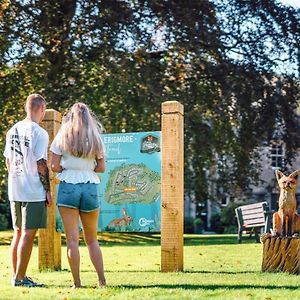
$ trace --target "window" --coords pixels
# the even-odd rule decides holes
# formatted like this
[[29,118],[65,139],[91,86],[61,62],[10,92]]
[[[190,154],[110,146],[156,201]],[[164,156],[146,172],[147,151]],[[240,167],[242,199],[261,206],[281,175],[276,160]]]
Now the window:
[[229,201],[229,197],[226,195],[222,198],[221,202],[221,206],[226,207],[227,206]]
[[228,195],[224,195],[221,199],[221,205],[222,207],[226,207],[230,202],[234,202],[235,198],[235,197]]
[[271,146],[271,164],[273,169],[279,169],[284,167],[285,163],[285,158],[284,160],[285,154],[284,147],[283,143],[273,143]]

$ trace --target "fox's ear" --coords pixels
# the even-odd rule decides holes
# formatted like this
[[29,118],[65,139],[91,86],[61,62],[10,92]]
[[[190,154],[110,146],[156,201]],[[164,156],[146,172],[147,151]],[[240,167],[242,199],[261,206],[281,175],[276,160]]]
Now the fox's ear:
[[291,177],[292,177],[297,180],[300,173],[300,170],[297,170],[293,172],[288,176]]
[[126,209],[124,208],[123,207],[122,212],[123,216],[126,216]]
[[281,171],[277,169],[275,172],[277,180],[278,182],[284,175]]

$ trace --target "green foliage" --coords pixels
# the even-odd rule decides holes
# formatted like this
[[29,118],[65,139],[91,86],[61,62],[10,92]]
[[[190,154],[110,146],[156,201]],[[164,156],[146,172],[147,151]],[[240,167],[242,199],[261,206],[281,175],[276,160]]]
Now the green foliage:
[[220,234],[218,233],[223,233],[224,231],[224,227],[221,221],[221,215],[217,213],[216,213],[212,215],[211,220],[211,229],[212,231],[217,233]]
[[204,223],[202,219],[200,218],[185,217],[184,220],[184,233],[194,233],[198,234],[203,232],[204,227]]
[[203,233],[204,225],[204,223],[202,219],[200,218],[196,218],[196,220],[195,218],[193,222],[194,226],[194,232],[197,234]]
[[[108,132],[154,130],[160,130],[160,103],[167,100],[179,100],[185,106],[185,188],[187,193],[193,192],[198,202],[215,198],[209,186],[223,187],[224,191],[249,191],[249,185],[258,180],[259,162],[257,147],[265,145],[272,139],[279,124],[282,129],[281,137],[287,145],[287,163],[291,162],[300,144],[298,129],[298,118],[295,112],[299,95],[299,33],[300,23],[299,10],[285,6],[274,0],[240,1],[151,1],[92,1],[80,0],[56,1],[3,1],[0,11],[0,111],[2,118],[0,133],[0,152],[3,152],[5,132],[17,120],[24,116],[23,105],[27,95],[32,92],[41,92],[47,99],[49,107],[63,111],[76,101],[84,101],[92,108],[102,121]],[[2,155],[0,161],[0,192],[4,195],[6,188],[6,174]]]
[[0,231],[5,230],[9,229],[8,228],[8,221],[5,215],[4,214],[0,214]]
[[195,218],[193,222],[193,223],[195,226],[199,226],[200,227],[204,225],[204,223],[202,219],[200,218]]
[[214,214],[211,219],[211,228],[214,232],[221,233],[237,233],[237,221],[235,213],[235,209],[240,206],[246,204],[243,202],[230,202],[226,207],[222,208],[219,214]]
[[194,233],[194,223],[193,225],[194,218],[189,217],[185,217],[184,220],[184,233]]
[[2,230],[6,230],[12,227],[10,212],[10,202],[7,200],[3,200],[8,198],[5,195],[4,199],[0,199],[0,231]]
[[230,202],[228,205],[221,210],[221,216],[220,220],[224,229],[224,233],[237,233],[237,221],[235,213],[235,209],[240,206],[244,204],[246,204],[242,202]]

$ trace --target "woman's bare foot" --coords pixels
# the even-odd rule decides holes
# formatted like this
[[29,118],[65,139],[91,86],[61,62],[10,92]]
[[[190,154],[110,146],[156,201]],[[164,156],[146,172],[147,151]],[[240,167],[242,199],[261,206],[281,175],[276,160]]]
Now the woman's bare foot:
[[81,285],[81,281],[80,283],[74,283],[74,286],[73,284],[72,289],[77,289],[83,287]]
[[101,280],[99,280],[98,286],[101,288],[106,286],[106,279],[105,278]]

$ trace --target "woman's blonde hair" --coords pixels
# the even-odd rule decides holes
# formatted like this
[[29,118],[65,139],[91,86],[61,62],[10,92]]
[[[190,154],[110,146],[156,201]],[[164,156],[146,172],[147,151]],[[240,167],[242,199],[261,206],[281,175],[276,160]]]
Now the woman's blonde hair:
[[61,136],[60,137],[58,146],[63,150],[69,153],[74,156],[78,157],[91,158],[100,158],[104,151],[103,146],[100,135],[104,130],[102,124],[98,121],[94,115],[89,109],[87,105],[83,103],[75,103],[71,108],[67,114],[63,119],[61,128],[59,132]]

